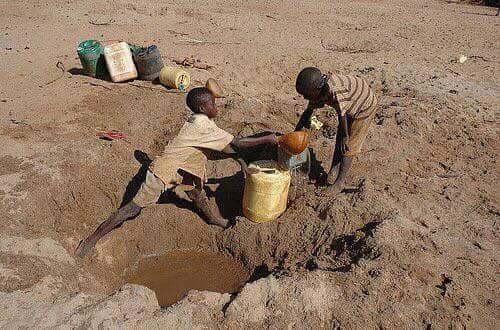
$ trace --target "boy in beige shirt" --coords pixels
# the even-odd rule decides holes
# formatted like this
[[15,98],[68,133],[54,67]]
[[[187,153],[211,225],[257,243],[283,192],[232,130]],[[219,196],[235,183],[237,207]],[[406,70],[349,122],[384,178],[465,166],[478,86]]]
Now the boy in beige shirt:
[[277,143],[277,135],[271,134],[256,138],[235,138],[229,133],[219,128],[212,119],[216,117],[218,110],[215,105],[214,95],[205,87],[191,89],[187,96],[186,102],[193,114],[183,126],[176,137],[168,143],[162,155],[153,161],[139,190],[133,200],[119,209],[100,225],[93,234],[81,242],[76,251],[77,256],[83,257],[93,248],[99,239],[126,221],[137,216],[143,208],[155,204],[164,191],[169,190],[184,191],[194,204],[205,216],[208,223],[226,228],[230,226],[230,222],[226,219],[222,218],[219,213],[210,206],[208,199],[203,189],[203,185],[206,180],[207,151],[220,151],[228,157],[238,159],[245,174],[248,170],[245,163],[241,158],[237,158],[237,154],[233,147],[239,149],[267,143]]

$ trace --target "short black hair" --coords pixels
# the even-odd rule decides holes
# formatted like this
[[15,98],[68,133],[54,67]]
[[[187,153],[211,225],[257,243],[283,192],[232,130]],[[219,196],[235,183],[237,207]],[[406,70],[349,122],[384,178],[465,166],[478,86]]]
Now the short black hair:
[[203,87],[197,87],[190,90],[186,98],[186,103],[190,110],[196,113],[201,113],[201,107],[206,104],[210,103],[215,104],[215,99],[213,95],[207,88]]
[[298,93],[306,97],[316,96],[322,90],[328,79],[326,75],[323,75],[319,69],[315,67],[307,67],[302,69],[298,75],[296,81],[296,89]]

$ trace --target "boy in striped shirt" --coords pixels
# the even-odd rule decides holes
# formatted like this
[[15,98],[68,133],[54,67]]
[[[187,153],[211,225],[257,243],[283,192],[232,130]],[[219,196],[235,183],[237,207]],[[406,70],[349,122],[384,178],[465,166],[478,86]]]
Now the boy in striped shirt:
[[327,181],[332,191],[336,194],[342,190],[348,171],[352,164],[353,157],[359,154],[368,131],[376,112],[377,101],[374,93],[366,80],[352,75],[330,74],[323,74],[318,68],[309,67],[302,70],[299,74],[296,81],[296,91],[310,102],[302,115],[295,130],[302,130],[308,126],[314,109],[321,108],[327,105],[334,108],[337,113],[339,122],[334,153],[331,168],[328,174]]

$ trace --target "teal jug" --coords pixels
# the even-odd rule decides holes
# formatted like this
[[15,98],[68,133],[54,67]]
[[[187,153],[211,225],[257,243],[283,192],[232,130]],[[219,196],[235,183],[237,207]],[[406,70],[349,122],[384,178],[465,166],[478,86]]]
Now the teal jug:
[[92,77],[103,77],[106,73],[106,67],[104,59],[102,55],[102,46],[98,41],[94,40],[87,40],[82,42],[78,45],[77,52],[79,57],[85,74]]

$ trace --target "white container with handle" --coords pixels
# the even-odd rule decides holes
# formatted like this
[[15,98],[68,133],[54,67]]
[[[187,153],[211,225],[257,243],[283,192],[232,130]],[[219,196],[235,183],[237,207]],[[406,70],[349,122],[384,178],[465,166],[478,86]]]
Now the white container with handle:
[[112,81],[115,82],[122,82],[133,79],[137,78],[138,76],[137,70],[133,61],[132,54],[128,44],[125,42],[121,42],[105,46],[104,51],[104,55],[107,67]]

